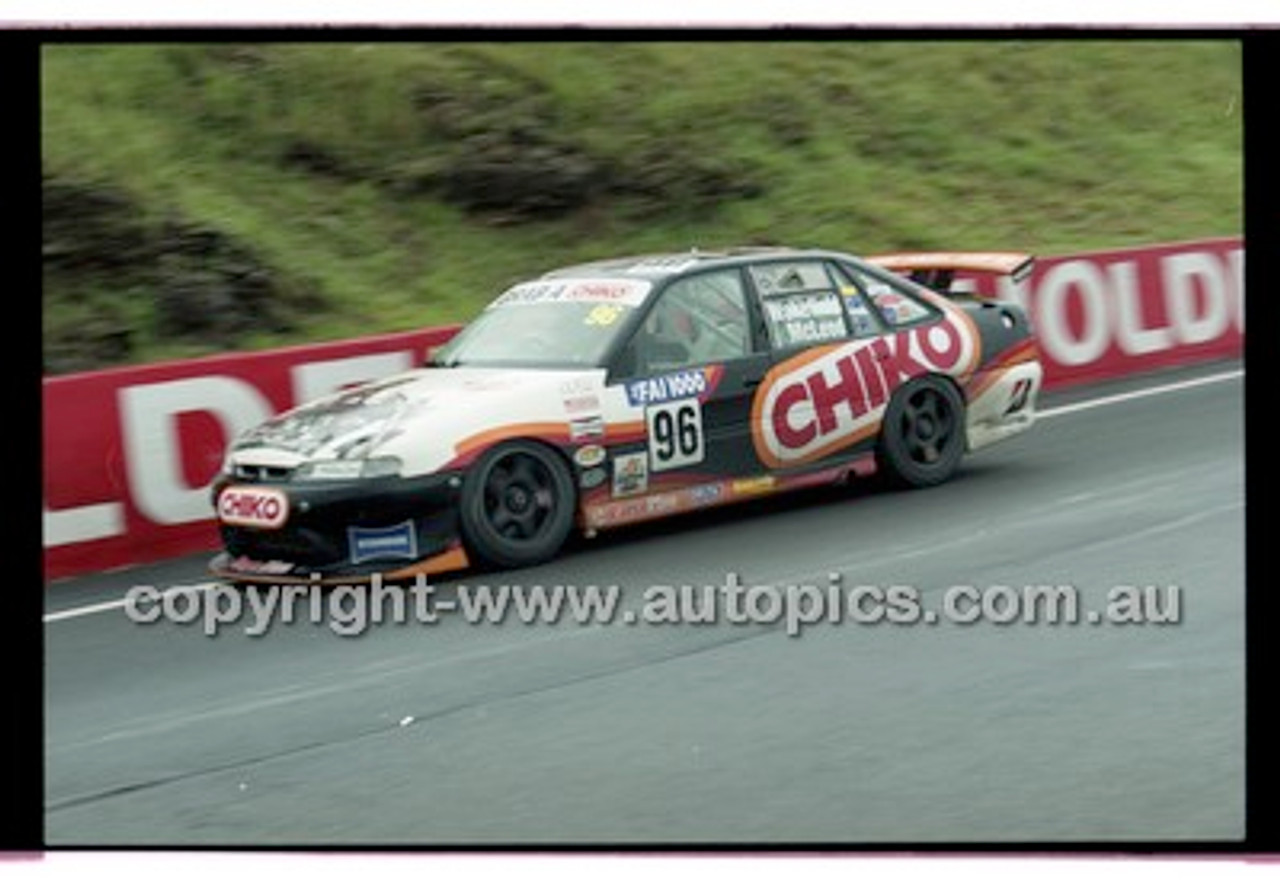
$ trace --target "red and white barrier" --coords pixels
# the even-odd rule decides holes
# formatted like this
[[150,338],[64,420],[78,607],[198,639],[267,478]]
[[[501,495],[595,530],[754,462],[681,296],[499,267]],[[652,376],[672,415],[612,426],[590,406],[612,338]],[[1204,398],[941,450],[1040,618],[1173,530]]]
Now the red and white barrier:
[[[430,347],[445,341],[458,329],[452,326],[330,343],[109,370],[45,379],[43,386],[44,560],[46,579],[114,568],[217,547],[208,487],[221,465],[224,446],[235,434],[279,412],[333,390],[419,365]],[[1038,333],[1049,388],[1240,354],[1244,335],[1243,242],[1239,237],[1039,259],[1034,275],[1018,285],[1006,279],[974,279],[974,285],[1025,305]]]
[[1048,389],[1241,354],[1244,334],[1244,246],[1239,237],[1039,259],[1031,277],[1018,284],[1007,277],[976,279],[976,287],[1025,306],[1037,335]]
[[45,379],[43,384],[44,560],[46,580],[215,548],[218,542],[208,487],[221,466],[225,446],[234,435],[286,409],[339,388],[411,368],[424,360],[428,349],[449,339],[458,327],[452,326],[338,342],[116,369]]

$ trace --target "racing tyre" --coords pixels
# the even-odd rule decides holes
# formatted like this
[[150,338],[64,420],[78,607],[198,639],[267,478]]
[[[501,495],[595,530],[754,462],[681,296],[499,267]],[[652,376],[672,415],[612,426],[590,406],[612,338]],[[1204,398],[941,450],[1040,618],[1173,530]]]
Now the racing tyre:
[[892,484],[908,487],[928,487],[944,482],[956,471],[965,449],[964,403],[951,383],[935,377],[922,377],[909,382],[895,394],[886,410],[879,443],[879,460]]
[[461,529],[468,548],[486,563],[501,567],[522,567],[548,560],[558,552],[573,525],[576,491],[569,468],[555,452],[539,444],[528,442],[511,442],[499,445],[485,454],[465,479],[461,497]]

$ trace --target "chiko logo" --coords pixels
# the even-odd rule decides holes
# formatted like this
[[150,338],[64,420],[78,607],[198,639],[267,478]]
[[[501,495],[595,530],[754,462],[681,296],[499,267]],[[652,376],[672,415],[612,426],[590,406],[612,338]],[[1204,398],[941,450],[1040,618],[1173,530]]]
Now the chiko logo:
[[218,500],[218,512],[220,520],[225,524],[267,528],[277,528],[284,524],[288,515],[288,499],[282,492],[271,489],[257,489],[241,487],[229,487],[222,492]]
[[828,347],[796,357],[775,367],[767,376],[753,403],[752,435],[757,454],[763,462],[774,469],[814,461],[875,434],[892,393],[902,382],[926,373],[937,372],[953,375],[963,383],[974,369],[978,354],[975,332],[967,316],[949,309],[945,320],[887,336]]

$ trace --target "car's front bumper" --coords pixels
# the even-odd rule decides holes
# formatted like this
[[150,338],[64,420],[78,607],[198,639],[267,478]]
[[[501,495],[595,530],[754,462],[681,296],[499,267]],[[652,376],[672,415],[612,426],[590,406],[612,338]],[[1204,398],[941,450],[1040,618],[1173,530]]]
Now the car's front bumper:
[[213,486],[215,504],[226,490],[272,491],[287,498],[287,517],[277,528],[230,522],[219,516],[224,551],[210,562],[211,573],[226,580],[263,583],[338,582],[368,578],[375,574],[393,578],[458,569],[468,565],[457,525],[461,474],[451,473],[418,477],[254,484],[223,480]]

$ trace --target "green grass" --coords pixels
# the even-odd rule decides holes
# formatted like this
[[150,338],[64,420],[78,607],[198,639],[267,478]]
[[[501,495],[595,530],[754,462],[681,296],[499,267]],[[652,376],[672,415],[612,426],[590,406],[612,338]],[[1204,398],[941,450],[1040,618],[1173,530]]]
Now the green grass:
[[[313,285],[326,302],[289,333],[249,333],[235,344],[246,349],[464,320],[512,280],[574,261],[623,253],[752,242],[820,245],[860,252],[910,248],[1019,249],[1044,254],[1239,233],[1243,226],[1240,46],[1229,40],[1034,40],[893,42],[852,40],[805,42],[671,43],[49,45],[42,57],[43,162],[45,174],[114,186],[132,195],[148,222],[177,217],[221,230],[252,248],[281,275]],[[572,148],[610,170],[613,181],[662,180],[661,199],[615,187],[563,216],[533,220],[472,213],[443,201],[439,189],[386,186],[420,173],[438,182],[484,137],[533,138]],[[62,290],[46,279],[46,334],[72,335],[82,288],[127,300],[119,312],[136,326],[134,361],[207,352],[207,343],[167,339],[150,329],[146,290],[97,277]],[[340,178],[281,164],[281,152],[297,141],[319,146],[349,171]],[[748,184],[757,192],[704,193],[703,180]]]

